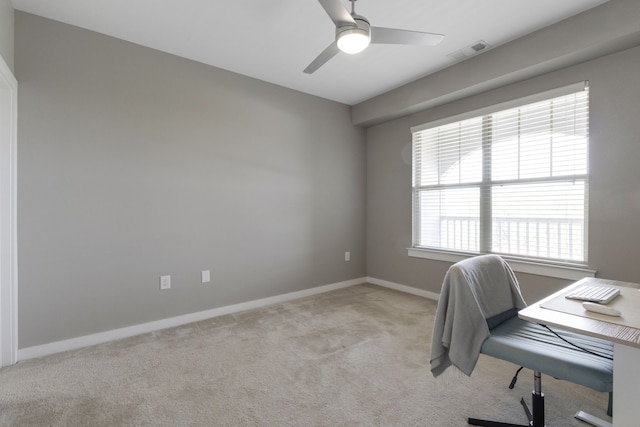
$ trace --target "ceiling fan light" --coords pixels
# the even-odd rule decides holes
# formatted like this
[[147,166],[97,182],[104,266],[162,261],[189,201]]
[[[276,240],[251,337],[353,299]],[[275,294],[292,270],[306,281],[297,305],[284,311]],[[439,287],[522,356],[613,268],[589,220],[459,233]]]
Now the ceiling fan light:
[[366,49],[370,42],[370,35],[368,31],[360,28],[353,28],[341,32],[337,38],[337,46],[342,51],[349,54],[355,54],[361,52]]

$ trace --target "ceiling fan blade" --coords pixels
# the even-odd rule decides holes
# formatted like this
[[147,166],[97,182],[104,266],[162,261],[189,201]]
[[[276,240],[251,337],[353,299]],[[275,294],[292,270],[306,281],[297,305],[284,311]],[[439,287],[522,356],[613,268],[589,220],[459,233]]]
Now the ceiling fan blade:
[[371,43],[380,44],[394,44],[417,45],[423,45],[434,46],[441,42],[444,37],[442,34],[429,33],[396,29],[377,27],[371,27]]
[[340,52],[340,51],[335,42],[330,45],[304,69],[304,73],[311,74]]
[[321,5],[337,27],[348,25],[356,25],[356,23],[349,12],[343,5],[340,0],[318,0]]

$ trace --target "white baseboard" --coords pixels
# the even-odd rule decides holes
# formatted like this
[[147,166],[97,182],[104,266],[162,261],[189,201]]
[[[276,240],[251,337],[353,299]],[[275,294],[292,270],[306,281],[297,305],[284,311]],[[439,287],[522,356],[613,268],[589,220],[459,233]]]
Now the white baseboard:
[[422,290],[417,288],[404,285],[384,280],[371,277],[367,277],[366,279],[368,283],[369,283],[396,290],[407,293],[438,301],[440,294],[428,291]]
[[21,349],[18,350],[18,360],[25,360],[103,343],[111,341],[182,325],[211,318],[275,304],[361,284],[366,282],[369,278],[364,277],[327,285],[320,286],[304,290],[242,303],[150,322],[84,336]]

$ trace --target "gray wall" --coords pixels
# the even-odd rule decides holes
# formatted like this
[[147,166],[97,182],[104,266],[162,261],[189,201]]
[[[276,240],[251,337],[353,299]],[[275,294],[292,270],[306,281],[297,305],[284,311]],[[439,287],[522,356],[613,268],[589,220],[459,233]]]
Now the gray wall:
[[[369,276],[439,293],[443,275],[450,264],[408,257],[406,250],[411,244],[411,126],[450,116],[526,95],[585,80],[590,80],[590,163],[589,266],[597,270],[599,277],[636,282],[640,282],[640,126],[638,114],[640,103],[640,86],[637,81],[640,74],[640,46],[617,53],[437,107],[399,119],[392,120],[367,129],[367,272]],[[560,287],[567,281],[519,274],[526,300],[532,301]],[[470,74],[474,72],[472,60],[457,66],[470,68],[462,71]]]
[[[310,288],[365,276],[365,131],[351,125],[349,107],[24,13],[16,12],[15,67],[19,86],[18,218],[19,254],[19,347],[23,348],[112,329]],[[172,289],[159,292],[159,275],[172,275]],[[212,284],[200,284],[200,270],[211,269]],[[351,251],[351,262],[344,262],[344,251]]]
[[10,0],[0,0],[0,55],[11,70],[14,71],[14,10]]

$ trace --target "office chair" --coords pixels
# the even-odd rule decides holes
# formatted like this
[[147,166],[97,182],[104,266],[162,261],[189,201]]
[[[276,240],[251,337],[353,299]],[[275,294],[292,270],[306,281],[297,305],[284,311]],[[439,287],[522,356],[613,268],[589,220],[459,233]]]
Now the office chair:
[[[523,425],[469,418],[468,423],[472,425],[491,427],[544,427],[544,397],[541,384],[541,373],[588,387],[600,392],[609,392],[608,414],[611,415],[611,408],[613,385],[613,344],[603,340],[565,331],[558,333],[543,326],[522,320],[517,316],[518,310],[526,306],[515,275],[507,263],[498,255],[483,255],[464,260],[453,265],[445,276],[437,308],[432,340],[431,365],[432,374],[437,377],[452,365],[470,376],[481,353],[516,364],[534,371],[534,389],[532,393],[532,411],[523,398],[521,402],[530,424]],[[575,417],[596,426],[610,426],[611,424],[580,411]],[[517,377],[517,372],[510,385],[512,389]]]

